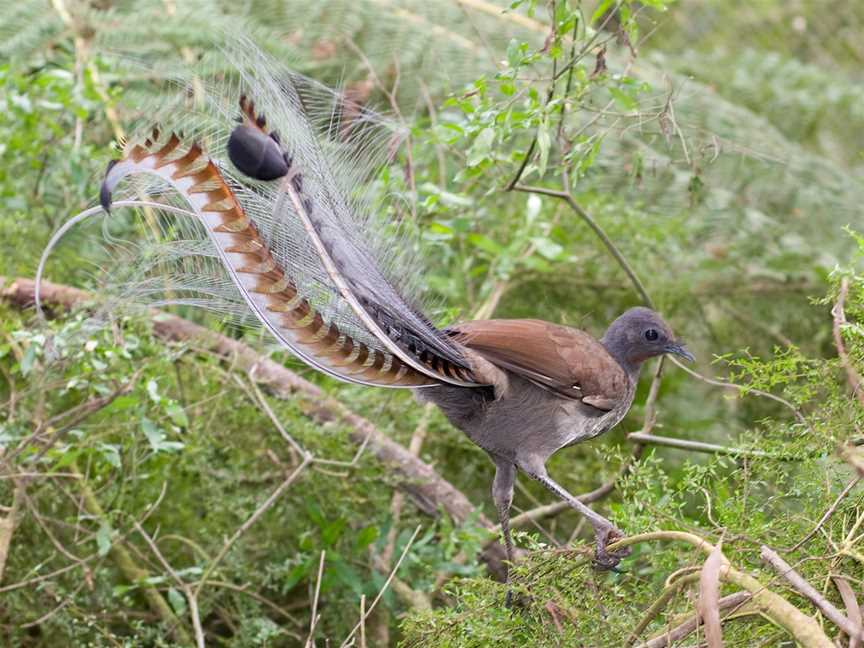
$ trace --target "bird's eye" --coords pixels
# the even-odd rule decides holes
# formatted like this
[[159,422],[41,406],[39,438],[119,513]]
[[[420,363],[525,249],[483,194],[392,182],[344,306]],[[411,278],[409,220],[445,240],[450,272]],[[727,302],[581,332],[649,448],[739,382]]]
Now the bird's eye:
[[649,341],[656,341],[659,336],[658,331],[654,329],[648,329],[645,333],[645,338]]

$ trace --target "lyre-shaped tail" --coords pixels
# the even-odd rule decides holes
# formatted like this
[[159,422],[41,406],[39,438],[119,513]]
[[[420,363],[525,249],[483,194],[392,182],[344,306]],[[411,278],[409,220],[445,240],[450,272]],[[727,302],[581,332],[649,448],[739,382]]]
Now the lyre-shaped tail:
[[[348,382],[393,387],[419,387],[443,384],[478,386],[463,347],[437,329],[416,304],[411,289],[423,279],[420,270],[405,255],[414,247],[397,236],[395,224],[384,222],[363,198],[372,151],[383,150],[382,143],[392,143],[393,130],[364,107],[346,105],[345,97],[275,65],[247,41],[225,53],[235,72],[214,83],[203,83],[198,74],[173,104],[159,107],[161,127],[127,145],[122,158],[109,166],[99,199],[107,213],[120,181],[130,176],[155,176],[181,197],[199,228],[186,239],[156,242],[157,251],[140,264],[198,296],[164,301],[221,308],[221,304],[247,309],[280,343],[313,368]],[[189,263],[180,269],[162,271],[154,257]],[[156,288],[144,280],[131,291],[149,295]],[[218,262],[223,279],[199,271]],[[174,206],[170,219],[186,209]]]
[[130,148],[125,157],[111,165],[103,183],[100,198],[106,210],[110,205],[111,195],[119,182],[129,174],[146,173],[160,177],[182,195],[205,228],[222,261],[250,308],[265,327],[288,349],[313,368],[345,381],[378,386],[416,387],[435,384],[435,380],[412,368],[390,353],[379,351],[341,331],[336,323],[325,321],[274,259],[254,223],[245,213],[240,203],[216,166],[203,152],[199,144],[185,145],[173,132],[162,143],[156,130],[152,138]]

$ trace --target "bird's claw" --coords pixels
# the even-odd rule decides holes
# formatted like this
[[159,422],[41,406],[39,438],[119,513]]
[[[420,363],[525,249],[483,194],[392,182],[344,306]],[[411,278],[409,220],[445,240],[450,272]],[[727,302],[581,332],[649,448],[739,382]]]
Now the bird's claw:
[[623,533],[613,526],[609,525],[608,527],[601,527],[595,530],[597,544],[595,552],[594,565],[598,570],[606,570],[617,571],[616,568],[622,559],[629,555],[632,551],[630,547],[625,547],[616,551],[612,552],[607,551],[607,546],[620,538],[624,537]]

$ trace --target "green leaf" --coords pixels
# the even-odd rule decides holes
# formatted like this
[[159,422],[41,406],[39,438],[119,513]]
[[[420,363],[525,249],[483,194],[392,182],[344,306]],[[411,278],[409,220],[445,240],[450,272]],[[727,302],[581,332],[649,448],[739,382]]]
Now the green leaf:
[[478,248],[495,255],[499,255],[504,252],[504,248],[497,243],[482,234],[472,233],[467,236],[467,240],[473,245]]
[[551,138],[549,132],[547,119],[544,119],[539,125],[537,133],[537,143],[539,151],[539,155],[538,174],[541,179],[544,176],[548,162],[551,145]]
[[189,423],[187,414],[186,414],[185,409],[175,402],[173,402],[165,408],[166,413],[175,425],[184,428],[188,427]]
[[491,150],[495,137],[495,132],[492,128],[486,127],[477,136],[468,152],[467,165],[470,167],[476,166],[489,158]]
[[23,376],[27,376],[33,368],[38,355],[38,350],[36,344],[30,344],[26,349],[20,363],[20,370]]
[[364,549],[377,540],[380,532],[378,526],[367,526],[360,530],[355,539],[355,548],[357,551]]
[[551,260],[556,260],[561,258],[564,252],[564,248],[559,244],[547,238],[541,237],[536,237],[531,239],[531,241],[537,249],[538,252],[544,257]]
[[158,383],[154,380],[150,380],[147,384],[147,391],[150,398],[154,403],[158,403],[161,401],[161,397],[158,391]]
[[109,524],[103,521],[100,525],[100,527],[96,535],[96,539],[98,551],[98,555],[102,557],[106,556],[109,552],[111,550],[113,530]]
[[186,614],[187,608],[187,604],[185,596],[175,588],[171,587],[168,591],[167,596],[171,606],[177,616],[182,616]]

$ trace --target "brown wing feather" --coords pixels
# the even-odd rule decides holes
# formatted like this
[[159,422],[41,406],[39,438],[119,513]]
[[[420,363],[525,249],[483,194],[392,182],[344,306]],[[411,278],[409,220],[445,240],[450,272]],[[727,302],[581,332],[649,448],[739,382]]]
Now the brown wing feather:
[[599,342],[586,332],[538,320],[476,320],[453,326],[449,330],[461,344],[480,353],[491,362],[566,397],[578,399],[599,409],[610,410],[625,396],[628,384],[626,373]]

